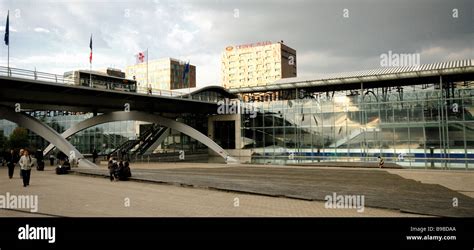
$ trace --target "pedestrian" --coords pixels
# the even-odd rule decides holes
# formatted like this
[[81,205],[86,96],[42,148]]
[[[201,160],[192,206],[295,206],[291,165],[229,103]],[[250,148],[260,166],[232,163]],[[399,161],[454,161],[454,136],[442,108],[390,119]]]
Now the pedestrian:
[[119,173],[119,180],[129,180],[127,179],[131,177],[131,171],[129,166],[129,162],[127,161],[126,160],[123,164]]
[[384,159],[380,156],[378,156],[379,164],[378,162],[379,168],[383,168],[384,166]]
[[69,159],[66,158],[68,158],[66,154],[61,151],[60,150],[57,154],[56,159],[57,157],[58,161],[59,165],[61,161],[65,161]]
[[43,151],[41,149],[37,149],[36,153],[35,151],[35,156],[34,156],[36,160],[37,164],[36,165],[38,171],[43,171],[44,169],[44,164],[45,166],[44,162]]
[[51,153],[49,157],[50,162],[50,166],[53,166],[54,165],[54,161],[55,159],[53,154]]
[[30,180],[31,170],[36,164],[36,159],[30,156],[29,151],[26,149],[25,149],[22,157],[21,157],[19,162],[20,166],[20,170],[22,173],[23,182],[23,186],[25,187],[29,186]]
[[96,162],[97,157],[98,159],[98,153],[96,149],[94,148],[92,155],[93,159],[93,163],[95,164]]
[[118,162],[118,167],[119,168],[115,169],[115,178],[120,180],[121,175],[121,171],[122,172],[124,168],[123,162],[121,159],[119,163]]
[[9,154],[6,155],[6,159],[8,170],[8,175],[11,180],[12,178],[14,173],[14,169],[19,160],[19,156],[17,155],[13,149],[11,149]]
[[[19,161],[23,155],[24,154],[24,150],[22,147],[19,151],[18,162],[17,163],[19,166]],[[20,178],[22,178],[22,172],[20,168]]]
[[110,157],[109,159],[108,166],[110,177],[110,181],[114,181],[117,169],[118,169],[118,167],[117,163],[113,157]]

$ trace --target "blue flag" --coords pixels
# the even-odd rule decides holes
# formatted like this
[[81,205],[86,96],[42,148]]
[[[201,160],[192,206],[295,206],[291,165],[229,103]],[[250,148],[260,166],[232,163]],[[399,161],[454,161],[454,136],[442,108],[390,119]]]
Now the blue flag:
[[9,46],[9,13],[8,11],[7,17],[5,30],[5,34],[4,39],[5,45]]
[[185,80],[186,76],[190,69],[190,65],[189,60],[185,65],[185,67],[183,73],[183,81]]

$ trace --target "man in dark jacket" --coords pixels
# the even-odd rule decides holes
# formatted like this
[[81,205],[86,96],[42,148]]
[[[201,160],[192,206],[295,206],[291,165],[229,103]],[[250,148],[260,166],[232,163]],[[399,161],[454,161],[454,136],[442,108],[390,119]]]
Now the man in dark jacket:
[[131,171],[129,166],[129,162],[127,161],[125,161],[122,166],[119,173],[119,179],[122,180],[129,180],[127,179],[131,177]]
[[94,149],[92,154],[93,160],[94,165],[96,162],[97,157],[98,159],[98,153],[96,149]]
[[19,157],[18,154],[15,153],[13,149],[12,149],[9,151],[11,152],[6,155],[6,159],[8,170],[8,174],[10,179],[12,179],[14,172],[14,168],[18,161],[19,161]]
[[110,181],[118,180],[116,173],[117,173],[118,168],[118,164],[116,160],[112,157],[109,159],[108,166],[110,177]]
[[44,162],[43,151],[41,149],[37,149],[35,153],[35,157],[37,161],[37,170],[43,171],[44,169]]

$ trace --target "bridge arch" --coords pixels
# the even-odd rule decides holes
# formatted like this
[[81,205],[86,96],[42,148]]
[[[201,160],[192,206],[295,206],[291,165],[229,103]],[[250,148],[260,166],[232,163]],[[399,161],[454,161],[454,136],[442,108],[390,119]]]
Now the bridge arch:
[[[120,121],[129,121],[131,120],[155,123],[161,126],[171,128],[189,136],[197,140],[205,145],[219,155],[225,159],[227,163],[238,163],[238,160],[230,156],[225,150],[212,140],[197,130],[188,125],[154,114],[137,111],[117,111],[92,117],[76,124],[61,134],[62,138],[68,138],[77,133],[85,129],[104,123]],[[54,145],[50,144],[42,153],[46,154],[54,148]]]
[[95,167],[96,165],[84,158],[82,154],[68,141],[56,131],[52,128],[37,119],[33,117],[20,112],[16,112],[12,109],[4,106],[0,106],[0,118],[8,120],[28,129],[32,131],[57,147],[59,150],[67,155],[71,155],[71,152],[74,152],[76,160],[79,160],[79,166],[84,167]]

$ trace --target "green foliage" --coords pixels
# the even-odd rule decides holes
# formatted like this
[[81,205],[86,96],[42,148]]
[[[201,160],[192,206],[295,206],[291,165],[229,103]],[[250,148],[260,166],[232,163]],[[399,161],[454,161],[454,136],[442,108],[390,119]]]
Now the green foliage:
[[7,139],[4,135],[4,132],[2,131],[0,131],[0,152],[2,152],[6,151],[8,145],[6,144],[8,143]]
[[9,148],[18,149],[23,148],[27,148],[29,145],[28,134],[28,130],[24,128],[18,127],[14,129],[14,130],[10,136],[8,142],[8,144]]

